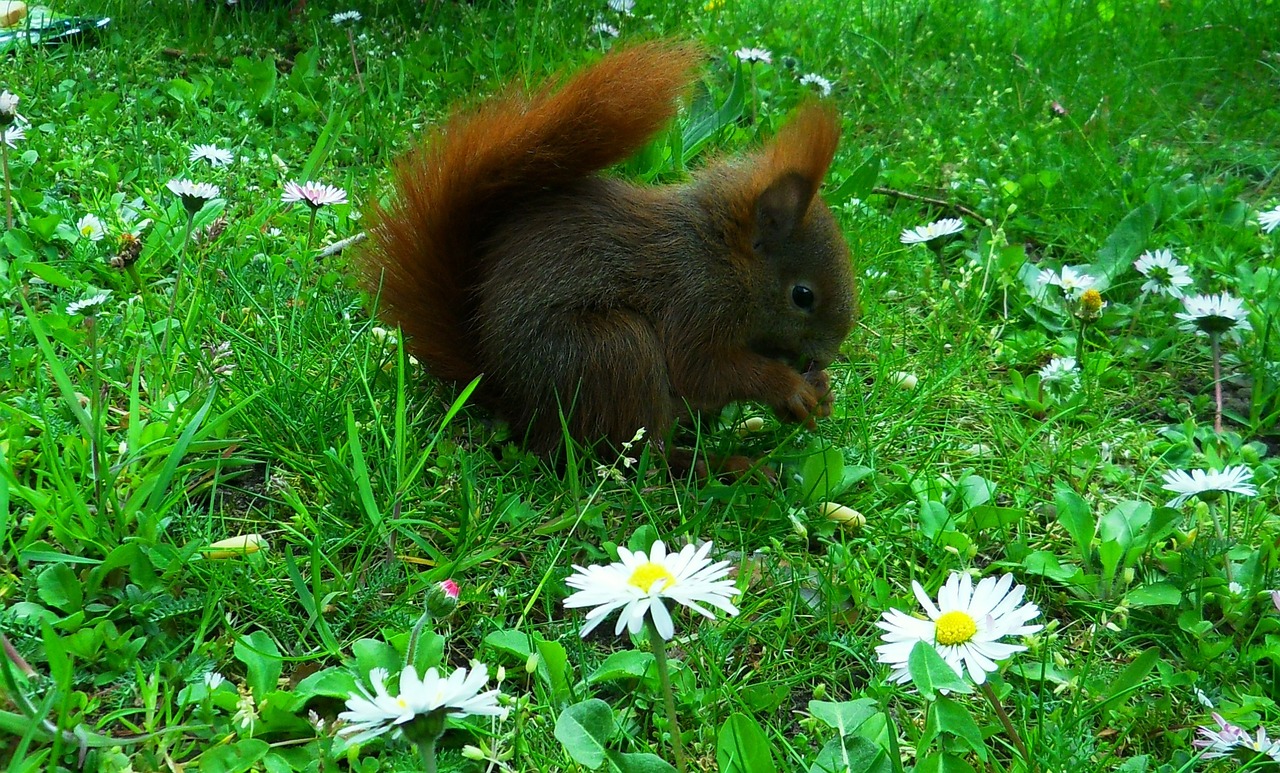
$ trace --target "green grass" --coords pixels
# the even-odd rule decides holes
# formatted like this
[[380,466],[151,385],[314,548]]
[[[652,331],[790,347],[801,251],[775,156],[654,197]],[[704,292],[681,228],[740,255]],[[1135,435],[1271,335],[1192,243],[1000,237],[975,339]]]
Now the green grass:
[[[677,614],[675,691],[692,770],[769,770],[759,753],[729,764],[731,728],[770,746],[778,770],[807,770],[840,735],[813,701],[838,702],[862,723],[842,740],[857,770],[1185,771],[1213,764],[1193,759],[1195,726],[1212,723],[1195,690],[1241,727],[1276,726],[1280,627],[1268,590],[1279,587],[1274,459],[1280,435],[1280,256],[1254,214],[1277,204],[1280,6],[1273,2],[1110,3],[724,2],[719,8],[638,0],[633,18],[585,3],[443,3],[430,27],[431,3],[371,3],[355,27],[363,90],[333,6],[313,1],[298,21],[282,10],[86,4],[115,21],[96,46],[15,50],[0,75],[31,125],[10,158],[17,224],[0,239],[0,627],[19,658],[0,659],[0,762],[13,771],[76,768],[80,731],[93,769],[420,769],[409,744],[388,738],[348,751],[327,732],[355,678],[381,663],[397,671],[427,590],[448,576],[462,584],[461,606],[420,647],[418,663],[504,665],[513,714],[501,724],[469,719],[442,739],[441,769],[493,770],[458,753],[467,742],[501,750],[511,770],[578,770],[554,732],[561,714],[594,697],[608,703],[618,724],[608,748],[674,760],[656,678],[635,669],[644,637],[578,636],[583,614],[562,608],[571,565],[612,561],[615,546],[710,540],[738,569],[740,616],[711,622]],[[353,201],[319,213],[316,246],[358,233],[362,209],[386,195],[389,165],[422,128],[510,81],[529,85],[596,56],[602,42],[585,31],[597,19],[620,25],[623,40],[668,35],[699,39],[709,54],[703,86],[714,105],[733,93],[736,47],[768,47],[774,64],[757,66],[740,120],[719,127],[703,154],[738,151],[769,135],[806,93],[797,77],[812,71],[833,81],[846,132],[827,186],[863,278],[863,314],[834,372],[837,412],[814,433],[776,424],[742,438],[731,427],[752,405],[709,428],[701,443],[772,456],[782,482],[699,483],[673,477],[647,451],[620,482],[596,472],[614,459],[575,458],[563,472],[541,466],[480,410],[450,411],[459,395],[411,366],[393,336],[379,336],[344,255],[323,258],[307,247],[308,215],[278,203],[284,181],[314,179],[345,187]],[[890,606],[913,611],[912,580],[934,592],[952,571],[1016,575],[1048,624],[993,682],[1030,755],[1024,759],[979,694],[940,698],[886,681],[875,623]],[[1173,301],[1141,298],[1132,260],[1162,246],[1192,267],[1198,292],[1230,292],[1250,304],[1253,332],[1225,348],[1226,433],[1216,435],[1209,346],[1175,327]],[[1063,304],[1034,298],[1025,283],[1038,269],[1083,264],[1116,268],[1086,339],[1082,389],[1053,396],[1031,378],[1053,355],[1076,355],[1080,323]],[[1247,464],[1260,496],[1165,509],[1164,471]],[[221,186],[221,200],[195,218],[197,233],[223,217],[221,235],[182,246],[186,215],[164,184],[179,175]],[[981,215],[938,256],[898,242],[901,230],[958,213],[957,204]],[[109,266],[133,200],[147,227],[135,276]],[[212,541],[261,533],[270,549],[230,560],[202,556]],[[680,175],[658,146],[626,172],[671,180]],[[195,142],[231,149],[237,161],[222,170],[186,158]],[[866,526],[847,530],[819,515],[828,498],[865,514]],[[65,307],[101,289],[113,294],[91,324]],[[75,238],[75,222],[89,212],[107,223],[103,242]],[[253,696],[254,727],[234,719],[241,696]],[[229,680],[210,696],[202,676],[214,669]],[[949,201],[937,208],[884,190]],[[912,391],[894,383],[899,371],[919,377]],[[181,271],[177,314],[166,315]]]

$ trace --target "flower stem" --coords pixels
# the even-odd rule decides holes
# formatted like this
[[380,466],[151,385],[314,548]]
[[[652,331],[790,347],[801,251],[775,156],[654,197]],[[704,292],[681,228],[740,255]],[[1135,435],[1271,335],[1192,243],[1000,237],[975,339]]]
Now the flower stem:
[[92,470],[96,505],[100,514],[106,513],[102,485],[102,444],[100,414],[101,389],[98,352],[97,320],[96,313],[86,317],[85,324],[87,329],[91,371],[90,416],[92,423],[92,430],[89,438]]
[[352,29],[348,26],[347,31],[351,52],[353,59],[353,63],[362,94],[366,92],[365,84],[360,69],[354,43],[354,34]]
[[1024,742],[1014,726],[1009,716],[1001,704],[989,682],[984,682],[981,686],[982,691],[989,701],[1002,724],[1007,734],[1017,748],[1023,760],[1030,768],[1034,770],[1031,758]]
[[1136,323],[1139,317],[1144,304],[1147,299],[1148,294],[1144,292],[1140,296],[1131,314],[1131,321],[1126,334],[1126,338],[1131,338],[1136,327]]
[[314,228],[318,211],[318,207],[312,206],[311,211],[309,226],[307,246],[308,250],[312,247],[313,241]]
[[682,773],[688,769],[677,717],[673,690],[671,685],[668,660],[666,654],[665,641],[659,633],[651,619],[646,619],[645,625],[658,673],[670,730],[677,769]]
[[162,339],[160,354],[163,359],[168,351],[168,342],[176,306],[176,302],[181,288],[184,271],[185,256],[191,233],[195,213],[189,211],[181,250],[179,256],[175,282],[166,319],[165,333]]
[[1212,331],[1209,335],[1210,340],[1213,366],[1213,376],[1215,403],[1215,416],[1214,425],[1215,433],[1220,435],[1223,431],[1222,419],[1223,405],[1221,378],[1221,357],[1220,334]]
[[6,213],[6,229],[11,230],[14,226],[10,175],[7,154],[7,145],[0,139],[0,164],[3,168],[3,175],[5,191]]
[[436,773],[437,769],[436,756],[436,737],[431,737],[417,741],[418,748],[422,759],[423,769],[424,773]]

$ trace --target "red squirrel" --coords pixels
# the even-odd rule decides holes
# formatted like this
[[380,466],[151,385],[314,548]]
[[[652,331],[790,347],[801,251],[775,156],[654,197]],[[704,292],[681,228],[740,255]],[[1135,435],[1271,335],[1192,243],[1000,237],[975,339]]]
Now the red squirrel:
[[548,85],[530,96],[512,91],[454,115],[397,163],[393,200],[373,213],[361,269],[371,292],[381,292],[383,316],[403,329],[410,351],[439,379],[462,384],[482,375],[476,400],[505,418],[533,452],[553,456],[563,445],[562,414],[570,436],[588,445],[604,440],[617,449],[643,428],[661,445],[686,411],[715,411],[739,399],[767,403],[782,419],[808,423],[831,414],[830,384],[826,371],[852,327],[857,294],[848,247],[833,216],[816,193],[835,152],[840,130],[837,113],[817,104],[802,105],[767,146],[745,157],[714,162],[680,185],[644,186],[596,174],[638,151],[674,118],[678,99],[693,81],[703,56],[692,43],[652,42],[615,50],[558,85]]

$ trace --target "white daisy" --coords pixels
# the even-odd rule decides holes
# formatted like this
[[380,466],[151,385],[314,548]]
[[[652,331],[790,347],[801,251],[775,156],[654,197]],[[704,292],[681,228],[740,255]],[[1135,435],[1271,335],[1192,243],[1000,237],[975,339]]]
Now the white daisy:
[[997,670],[997,662],[1025,649],[1025,645],[1000,642],[1005,636],[1022,636],[1040,631],[1044,625],[1027,625],[1041,613],[1034,603],[1022,603],[1026,587],[1014,584],[1013,575],[983,578],[975,588],[969,573],[953,572],[940,590],[936,607],[918,582],[913,581],[913,592],[930,619],[923,620],[896,609],[886,611],[876,626],[887,632],[881,638],[885,643],[876,647],[880,662],[893,666],[890,680],[899,683],[909,681],[908,659],[917,642],[923,641],[935,647],[941,657],[962,677],[966,671],[975,683],[982,684],[988,674]]
[[1215,712],[1211,715],[1220,727],[1216,731],[1204,726],[1199,727],[1198,731],[1204,738],[1193,739],[1193,746],[1205,750],[1201,756],[1205,759],[1221,758],[1231,755],[1239,741],[1247,736],[1243,729],[1228,722],[1219,714]]
[[806,86],[812,86],[816,87],[822,97],[829,96],[832,90],[832,82],[824,77],[814,73],[810,73],[802,76],[799,80],[800,84]]
[[221,167],[231,164],[233,160],[233,155],[230,151],[218,148],[215,144],[198,144],[193,146],[189,156],[189,161],[207,160],[214,167]]
[[0,130],[0,143],[15,148],[17,142],[25,139],[26,137],[24,128],[19,124],[15,123]]
[[93,214],[86,214],[76,222],[76,230],[80,237],[94,242],[101,241],[105,235],[105,228],[100,218]]
[[106,290],[84,299],[70,303],[67,307],[66,311],[68,315],[82,314],[86,316],[90,316],[95,314],[107,303],[111,295],[111,290]]
[[772,59],[771,53],[767,50],[759,48],[752,48],[744,47],[735,51],[734,54],[739,60],[750,64],[761,63],[771,63]]
[[1064,294],[1073,299],[1078,298],[1087,290],[1094,287],[1097,280],[1087,273],[1070,266],[1064,266],[1059,273],[1049,269],[1042,270],[1038,276],[1039,283],[1043,285],[1053,285],[1062,288]]
[[225,682],[225,678],[217,671],[210,671],[204,675],[203,680],[210,694]]
[[1183,298],[1184,312],[1179,312],[1174,316],[1183,321],[1183,329],[1200,335],[1219,334],[1235,331],[1251,329],[1247,313],[1242,300],[1224,292],[1217,295],[1197,295]]
[[914,244],[927,243],[940,238],[960,233],[965,227],[963,220],[956,218],[945,218],[916,228],[903,230],[899,241],[904,244]]
[[713,543],[706,542],[699,548],[687,544],[678,554],[668,554],[664,542],[656,541],[648,554],[618,546],[619,561],[605,566],[574,567],[575,572],[565,583],[578,591],[563,601],[566,608],[594,607],[586,615],[587,622],[580,634],[585,637],[614,611],[622,610],[615,627],[615,636],[625,628],[635,635],[640,631],[646,616],[650,616],[658,633],[667,641],[674,635],[674,627],[665,600],[670,599],[710,618],[715,617],[701,603],[719,608],[731,616],[739,613],[730,600],[738,593],[734,581],[726,579],[729,569],[728,561],[712,563],[708,558]]
[[607,0],[607,6],[614,12],[624,15],[631,15],[635,5],[635,0]]
[[17,112],[17,107],[20,98],[16,95],[6,90],[0,91],[0,125],[6,125],[16,121],[21,122],[25,120]]
[[1222,471],[1206,470],[1173,470],[1163,474],[1164,490],[1176,493],[1176,497],[1166,504],[1170,507],[1178,507],[1191,498],[1224,493],[1233,493],[1245,496],[1257,496],[1257,488],[1251,482],[1253,474],[1249,468],[1243,465],[1229,466]]
[[589,33],[594,35],[612,37],[617,37],[619,33],[618,28],[605,22],[601,21],[594,24],[589,28]]
[[1142,293],[1157,293],[1179,298],[1184,296],[1182,288],[1193,283],[1188,267],[1178,262],[1169,249],[1160,249],[1153,252],[1149,251],[1142,254],[1134,265],[1135,269],[1148,280],[1141,286]]
[[1280,206],[1278,206],[1268,211],[1259,213],[1258,217],[1260,225],[1264,233],[1270,233],[1280,226]]
[[332,204],[347,203],[347,194],[343,189],[313,181],[309,181],[303,184],[291,181],[286,184],[282,199],[285,204],[300,201],[315,209]]
[[1059,383],[1074,380],[1079,373],[1077,360],[1073,357],[1054,357],[1051,361],[1039,370],[1040,379],[1044,383]]
[[336,13],[331,16],[331,23],[338,25],[345,24],[349,22],[353,23],[360,20],[362,16],[360,12],[356,10],[350,10],[348,11]]
[[344,736],[354,736],[349,740],[355,744],[363,743],[419,716],[441,711],[447,715],[464,716],[474,715],[503,716],[507,711],[497,703],[500,693],[497,689],[481,692],[488,680],[487,665],[474,661],[471,669],[458,668],[447,678],[442,678],[436,668],[429,668],[423,677],[419,678],[413,665],[408,666],[400,673],[398,696],[390,696],[385,684],[389,674],[384,668],[374,668],[369,675],[373,690],[372,696],[362,685],[357,685],[358,693],[346,701],[347,711],[341,712],[338,718],[347,723],[337,732]]
[[169,180],[166,186],[169,191],[180,198],[184,208],[190,216],[200,211],[207,202],[217,197],[220,192],[219,187],[206,183],[197,183],[184,178]]

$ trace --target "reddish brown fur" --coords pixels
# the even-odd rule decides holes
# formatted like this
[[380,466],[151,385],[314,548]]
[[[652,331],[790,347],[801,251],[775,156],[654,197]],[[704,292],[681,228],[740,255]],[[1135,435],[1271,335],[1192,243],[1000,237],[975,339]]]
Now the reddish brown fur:
[[387,315],[408,333],[412,349],[438,378],[462,382],[483,373],[480,401],[507,417],[535,450],[552,453],[561,442],[561,409],[575,440],[621,444],[642,427],[662,439],[686,409],[712,410],[746,398],[770,404],[784,419],[809,422],[831,411],[826,367],[851,327],[856,297],[848,251],[833,218],[816,194],[836,147],[840,123],[834,111],[814,105],[803,107],[766,148],[740,161],[717,162],[683,185],[647,188],[595,176],[595,172],[637,150],[669,121],[700,57],[689,44],[651,43],[610,54],[557,89],[546,88],[532,98],[508,95],[454,118],[397,167],[395,204],[374,216],[373,245],[363,266],[371,287],[381,283]]

